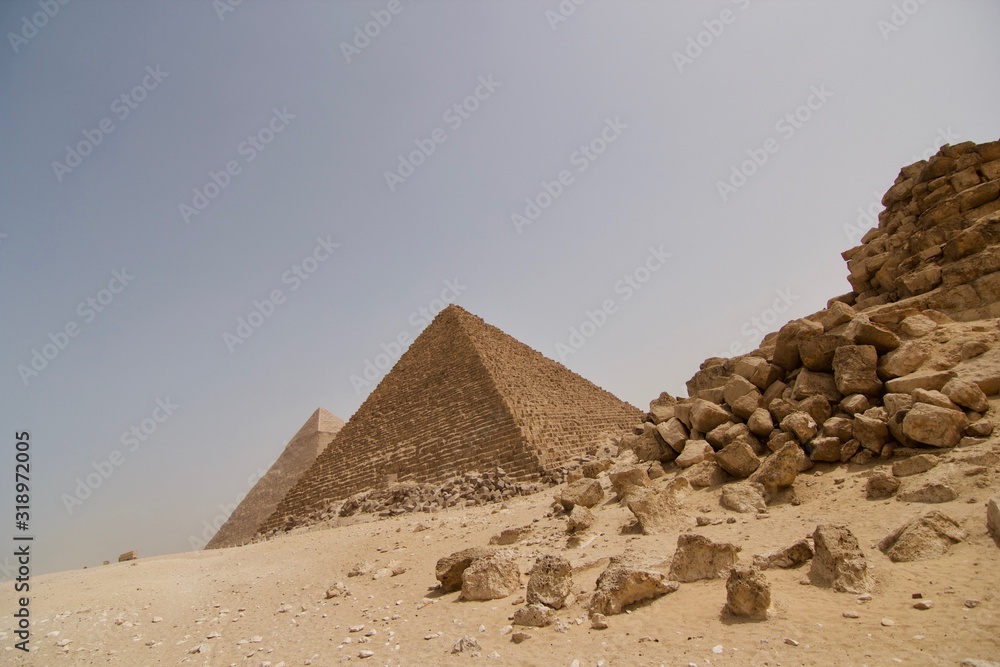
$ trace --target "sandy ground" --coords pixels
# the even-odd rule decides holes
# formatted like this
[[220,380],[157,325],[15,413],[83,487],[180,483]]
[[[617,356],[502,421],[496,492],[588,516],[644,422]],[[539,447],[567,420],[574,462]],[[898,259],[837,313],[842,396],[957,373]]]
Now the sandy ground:
[[[719,505],[720,488],[698,490],[687,497],[671,534],[648,536],[635,533],[632,514],[616,502],[605,474],[608,497],[597,508],[598,523],[578,540],[566,536],[563,519],[547,516],[552,493],[519,498],[507,504],[401,517],[310,531],[240,548],[172,555],[36,577],[33,588],[33,650],[29,656],[13,649],[11,617],[2,621],[3,665],[327,665],[348,662],[375,665],[497,664],[502,665],[689,665],[958,665],[965,658],[1000,659],[1000,550],[985,530],[985,501],[1000,488],[996,466],[983,467],[960,462],[960,496],[952,502],[934,505],[865,499],[865,477],[871,468],[824,463],[798,477],[793,492],[801,503],[779,502],[762,518],[729,512]],[[609,557],[630,547],[666,573],[680,532],[694,532],[742,546],[741,562],[804,537],[824,522],[845,524],[856,534],[878,581],[871,600],[803,584],[810,565],[768,572],[776,614],[765,622],[735,623],[721,615],[726,596],[724,579],[683,584],[679,591],[611,617],[609,630],[592,630],[583,607]],[[518,546],[522,572],[527,572],[538,554],[559,552],[572,561],[577,602],[558,613],[563,627],[523,628],[532,638],[516,645],[503,633],[517,596],[489,602],[459,602],[457,593],[435,595],[434,565],[438,558],[468,546],[483,545],[504,528],[531,525],[532,531]],[[937,560],[894,565],[874,545],[897,524],[937,508],[960,521],[971,537]],[[366,559],[378,567],[396,560],[409,570],[392,577],[346,576],[353,565]],[[478,657],[450,652],[462,635],[473,635],[482,647]],[[949,456],[960,457],[982,450],[1000,451],[1000,438],[956,451]],[[351,597],[325,600],[326,588],[339,581],[348,585]],[[929,611],[912,608],[914,592],[935,603]],[[737,522],[696,527],[698,515]],[[5,585],[0,605],[13,609],[11,588]],[[844,611],[857,611],[858,619],[843,617]],[[974,609],[964,606],[969,599],[980,600]],[[200,644],[204,652],[188,653]]]

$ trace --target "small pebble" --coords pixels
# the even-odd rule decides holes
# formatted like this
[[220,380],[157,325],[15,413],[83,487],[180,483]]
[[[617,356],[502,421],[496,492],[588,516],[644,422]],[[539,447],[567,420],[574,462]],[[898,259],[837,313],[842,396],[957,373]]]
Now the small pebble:
[[792,646],[798,646],[799,642],[793,639],[789,638],[784,638],[784,643],[789,645]]
[[853,611],[846,611],[841,615],[845,618],[849,618],[856,619],[860,617],[860,613]]
[[895,623],[894,619],[888,618],[883,618],[881,621],[881,625],[885,627],[889,627],[893,626]]
[[933,606],[933,602],[930,600],[920,600],[912,605],[914,609],[923,610],[930,610]]
[[980,604],[980,600],[976,599],[967,599],[964,603],[964,607],[971,609],[978,607]]
[[723,646],[721,645],[717,645],[712,648],[712,652],[715,654],[722,654],[724,650]]

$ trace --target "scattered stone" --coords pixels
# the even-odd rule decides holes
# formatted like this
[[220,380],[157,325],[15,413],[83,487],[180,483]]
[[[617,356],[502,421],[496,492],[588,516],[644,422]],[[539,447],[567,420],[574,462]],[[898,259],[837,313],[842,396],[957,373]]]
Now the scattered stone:
[[579,504],[589,509],[593,507],[603,500],[604,494],[602,487],[599,480],[587,478],[583,478],[568,485],[562,492],[559,499],[566,510],[571,510],[575,505]]
[[813,534],[813,539],[815,555],[812,561],[810,577],[814,583],[831,587],[837,592],[862,593],[868,591],[873,584],[867,569],[867,563],[855,537],[846,527],[831,525],[818,525]]
[[712,579],[724,576],[737,564],[740,547],[730,543],[717,543],[701,535],[695,534],[683,534],[678,537],[677,547],[670,566],[670,578],[685,583],[705,579]]
[[888,380],[885,384],[885,388],[888,393],[900,393],[909,394],[918,388],[933,390],[941,390],[956,374],[952,371],[919,371]]
[[898,477],[905,477],[926,472],[934,468],[940,461],[939,457],[928,454],[920,454],[905,458],[895,462],[892,467],[893,474]]
[[912,605],[913,608],[919,610],[930,610],[933,606],[933,601],[929,600],[919,600]]
[[726,482],[726,473],[714,460],[702,462],[694,465],[684,470],[679,476],[688,480],[692,487],[711,487],[720,485]]
[[830,436],[831,437],[816,437],[809,441],[808,445],[810,453],[808,458],[812,461],[821,462],[840,462],[842,451],[842,443],[839,438]]
[[607,621],[607,617],[603,614],[599,613],[595,613],[591,615],[591,627],[596,630],[602,630],[606,629],[610,626]]
[[891,626],[895,625],[895,621],[893,619],[889,618],[882,618],[881,621],[881,625],[884,627],[891,627]]
[[374,568],[374,564],[368,561],[363,561],[353,565],[350,569],[347,574],[348,577],[354,577],[366,575],[372,572]]
[[727,601],[725,609],[729,613],[739,617],[762,620],[767,618],[767,613],[771,603],[770,586],[763,574],[755,568],[734,568],[730,573],[726,586],[727,594]]
[[757,513],[766,511],[765,493],[764,488],[761,484],[752,482],[743,482],[727,485],[723,488],[720,499],[722,506],[740,513]]
[[568,515],[567,520],[567,530],[571,532],[581,532],[591,527],[595,520],[594,514],[588,509],[581,505],[575,505]]
[[621,500],[626,500],[629,495],[641,489],[648,488],[651,484],[646,467],[637,467],[622,471],[609,474],[609,478],[616,493]]
[[533,627],[545,627],[551,625],[555,619],[555,611],[551,608],[542,604],[530,604],[520,608],[514,613],[512,621],[514,625]]
[[496,549],[492,547],[471,547],[442,558],[437,561],[435,575],[440,583],[441,592],[452,592],[462,588],[462,576],[464,572],[475,560],[486,557],[496,553]]
[[714,453],[715,460],[724,471],[736,478],[747,478],[760,467],[760,462],[753,448],[744,441],[735,441],[723,447],[720,451]]
[[971,609],[978,607],[982,603],[977,599],[967,599],[964,603],[964,607]]
[[895,477],[891,472],[884,468],[879,467],[873,470],[866,484],[866,497],[872,500],[876,500],[888,498],[896,494],[901,484],[900,480]]
[[987,503],[987,532],[992,535],[994,539],[1000,541],[1000,497],[992,497]]
[[688,440],[683,450],[673,462],[680,468],[687,468],[703,461],[712,460],[714,455],[714,450],[710,443],[704,440]]
[[958,444],[968,423],[968,419],[963,412],[939,407],[925,403],[916,403],[906,414],[902,423],[903,433],[913,440],[924,444],[942,447],[952,447]]
[[645,489],[640,493],[633,494],[627,502],[628,508],[635,516],[644,534],[651,535],[662,533],[670,529],[675,524],[677,511],[681,498],[691,490],[691,484],[686,478],[678,477],[673,480],[665,487],[661,489]]
[[774,428],[774,422],[769,410],[762,408],[757,408],[751,415],[747,423],[752,434],[758,437],[767,437]]
[[358,652],[358,657],[362,659],[370,658],[370,657],[374,656],[374,652],[373,652],[369,650],[362,650]]
[[451,654],[464,653],[471,653],[475,655],[482,650],[481,647],[475,637],[470,635],[467,635],[460,638],[453,646],[451,650]]
[[784,445],[781,449],[764,459],[757,471],[752,475],[750,479],[761,484],[770,495],[783,488],[791,487],[798,473],[800,461],[805,459],[804,453],[797,443],[792,442]]
[[568,560],[559,556],[551,555],[544,555],[537,559],[531,571],[527,585],[526,600],[529,605],[540,604],[556,609],[561,609],[565,604],[572,590],[572,567]]
[[813,558],[814,550],[811,542],[807,539],[802,539],[784,548],[766,554],[754,555],[753,566],[763,571],[772,567],[789,568],[802,564]]
[[946,481],[930,479],[919,479],[907,480],[902,489],[898,494],[899,499],[908,502],[935,503],[945,503],[956,499],[958,495],[956,490]]
[[889,433],[888,425],[884,420],[867,416],[867,414],[858,414],[854,416],[853,427],[853,436],[862,446],[875,454],[879,454],[887,441]]
[[520,527],[504,529],[501,533],[490,538],[489,545],[500,545],[502,546],[514,544],[520,541],[532,533],[532,526],[529,525]]
[[952,545],[966,539],[968,535],[955,520],[936,510],[904,524],[891,532],[879,542],[878,548],[894,562],[909,562],[937,558],[944,555]]
[[520,587],[521,583],[520,574],[515,556],[512,552],[497,552],[492,555],[474,560],[465,570],[462,574],[462,599],[473,601],[478,600],[491,600],[504,598],[516,592]]
[[789,638],[785,638],[784,641],[785,644],[795,647],[799,646],[799,642],[793,639]]
[[519,644],[531,638],[530,634],[523,632],[516,632],[511,635],[511,641],[515,644]]
[[833,357],[833,370],[837,388],[843,395],[857,394],[872,395],[881,391],[882,383],[877,374],[878,355],[874,346],[868,345],[844,345],[836,348]]
[[781,429],[794,435],[799,443],[804,443],[814,437],[818,431],[818,425],[808,413],[803,411],[795,411],[790,414],[781,420]]
[[702,433],[706,433],[723,424],[732,421],[732,417],[725,409],[718,405],[709,401],[698,398],[693,400],[690,411],[691,426]]
[[986,395],[978,385],[972,382],[957,378],[953,378],[942,387],[941,392],[951,400],[958,405],[980,413],[984,413],[988,411],[990,406]]
[[860,617],[859,613],[855,611],[844,611],[841,615],[845,618],[856,619]]
[[665,575],[654,571],[632,567],[613,561],[598,579],[596,590],[589,604],[589,610],[591,614],[599,613],[607,616],[621,613],[627,605],[661,596],[676,591],[680,585],[676,582],[669,581]]

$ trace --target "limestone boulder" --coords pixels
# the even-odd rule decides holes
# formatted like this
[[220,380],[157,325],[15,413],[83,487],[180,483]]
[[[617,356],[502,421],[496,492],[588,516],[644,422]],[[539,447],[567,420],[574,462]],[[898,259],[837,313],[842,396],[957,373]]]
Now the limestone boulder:
[[514,614],[512,620],[512,624],[521,626],[532,627],[546,627],[550,625],[554,622],[556,615],[554,609],[542,604],[536,603],[530,603],[525,606],[518,609]]
[[562,609],[572,591],[573,582],[572,575],[572,567],[567,559],[553,555],[544,555],[537,559],[530,573],[527,585],[526,600],[529,605],[540,604],[553,609]]
[[968,533],[953,519],[940,511],[931,511],[898,527],[880,541],[878,548],[894,562],[906,562],[926,560],[941,557],[949,550],[952,545],[967,539]]
[[750,482],[743,482],[724,486],[720,498],[720,504],[724,507],[740,513],[760,513],[766,511],[765,490],[761,484]]
[[671,418],[658,424],[656,428],[658,434],[665,443],[676,452],[679,453],[683,451],[684,442],[688,439],[689,435],[688,430],[680,420],[672,416]]
[[737,564],[740,547],[731,543],[717,543],[704,536],[696,534],[683,534],[678,537],[677,547],[671,563],[669,578],[683,583],[706,579],[712,579],[724,576]]
[[897,460],[892,466],[893,474],[897,477],[906,477],[926,472],[937,466],[940,460],[939,457],[928,454],[920,454]]
[[742,479],[750,476],[760,466],[760,462],[753,448],[744,441],[735,441],[714,453],[715,460],[722,469],[733,477]]
[[941,390],[956,374],[952,371],[929,371],[918,371],[888,380],[885,384],[885,390],[889,393],[899,393],[910,394],[915,389],[920,388],[930,390]]
[[800,343],[799,348],[802,363],[804,367],[812,371],[823,372],[829,372],[833,370],[833,363],[836,350],[843,346],[852,344],[850,340],[843,335],[823,334],[808,339]]
[[973,411],[981,413],[987,412],[990,406],[986,395],[977,384],[957,378],[953,378],[942,387],[941,392],[951,400],[958,405]]
[[770,586],[765,576],[755,568],[733,568],[730,573],[726,583],[727,597],[725,611],[737,617],[756,620],[766,620],[771,604],[771,597]]
[[701,488],[718,486],[726,482],[727,479],[725,471],[713,460],[698,463],[684,470],[679,477],[686,479],[692,486]]
[[438,560],[435,569],[435,575],[440,584],[441,592],[452,592],[462,588],[462,574],[471,564],[475,560],[491,556],[498,550],[492,547],[472,547],[454,553]]
[[757,437],[767,437],[774,428],[774,422],[769,411],[764,408],[759,408],[754,410],[747,422],[750,432]]
[[867,562],[855,536],[845,526],[827,525],[818,525],[813,534],[815,555],[812,561],[810,576],[813,582],[819,585],[832,587],[835,591],[858,594],[867,592],[871,589],[873,582],[867,566]]
[[807,443],[807,447],[809,451],[809,457],[811,461],[820,462],[839,462],[841,457],[842,445],[841,440],[835,437],[816,437]]
[[588,606],[590,614],[602,614],[606,616],[621,613],[629,605],[674,592],[680,587],[676,582],[670,581],[664,574],[613,562],[598,578],[596,590]]
[[612,473],[609,476],[612,486],[620,500],[624,500],[631,494],[639,490],[649,487],[652,483],[646,467],[638,467]]
[[755,555],[753,561],[755,567],[762,570],[778,567],[785,569],[795,567],[811,560],[814,556],[814,547],[809,539],[801,539],[786,547],[766,554]]
[[706,433],[723,424],[732,421],[732,415],[719,405],[703,399],[695,399],[691,405],[690,414],[691,424],[692,428],[701,432]]
[[800,465],[800,461],[805,459],[804,453],[797,443],[791,442],[785,445],[778,451],[764,459],[760,466],[750,479],[761,484],[769,494],[773,494],[779,490],[792,486],[797,476]]
[[803,369],[795,379],[792,396],[797,400],[802,400],[815,395],[821,396],[834,403],[841,401],[842,395],[836,385],[835,379],[832,373],[815,372]]
[[561,493],[559,499],[561,503],[566,510],[570,510],[576,505],[582,505],[588,509],[594,507],[604,499],[604,493],[600,481],[596,479],[582,478],[568,485]]
[[687,468],[703,461],[712,460],[714,455],[714,449],[708,441],[704,440],[688,440],[684,446],[683,450],[673,462],[680,468]]
[[799,319],[788,323],[781,328],[776,336],[773,357],[774,363],[787,371],[793,370],[799,366],[801,361],[799,346],[802,341],[824,333],[823,325],[818,322],[804,319]]
[[875,418],[869,417],[863,414],[858,414],[854,416],[853,429],[853,437],[865,448],[876,454],[880,453],[888,438],[889,430],[887,423],[883,420]]
[[963,412],[943,408],[925,403],[916,403],[906,414],[902,422],[903,433],[914,441],[929,445],[940,447],[952,447],[958,444],[968,423],[968,419]]
[[867,481],[866,486],[866,495],[868,499],[875,500],[888,498],[894,495],[900,487],[901,482],[889,470],[882,468],[876,468],[872,472]]
[[489,556],[473,560],[462,574],[461,598],[465,600],[480,601],[499,599],[509,596],[520,589],[521,583],[520,573],[514,552],[499,551]]
[[855,394],[873,395],[880,392],[882,388],[882,383],[877,374],[878,355],[874,346],[868,345],[844,345],[835,350],[833,361],[833,368],[835,381],[838,391],[844,395]]
[[987,503],[987,531],[992,537],[1000,543],[1000,497],[992,497]]
[[577,504],[567,515],[567,532],[581,532],[587,530],[594,524],[595,518],[593,513],[587,508]]
[[801,411],[796,411],[785,417],[781,422],[781,429],[794,435],[799,443],[804,443],[814,437],[818,431],[818,426],[816,422],[808,413]]

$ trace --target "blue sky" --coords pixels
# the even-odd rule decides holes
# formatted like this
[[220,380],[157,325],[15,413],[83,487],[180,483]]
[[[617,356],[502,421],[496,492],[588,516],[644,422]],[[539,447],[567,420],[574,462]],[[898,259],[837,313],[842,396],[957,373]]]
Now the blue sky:
[[900,168],[947,142],[997,140],[1000,3],[991,2],[598,1],[368,2],[125,2],[36,0],[0,3],[0,202],[0,302],[6,323],[0,333],[0,405],[7,434],[0,474],[12,480],[15,430],[32,433],[31,516],[36,572],[94,565],[133,548],[144,556],[192,549],[212,521],[240,498],[317,406],[350,418],[383,370],[444,300],[451,300],[639,407],[666,389],[678,395],[703,358],[750,351],[764,333],[850,289],[839,253],[854,245]]

